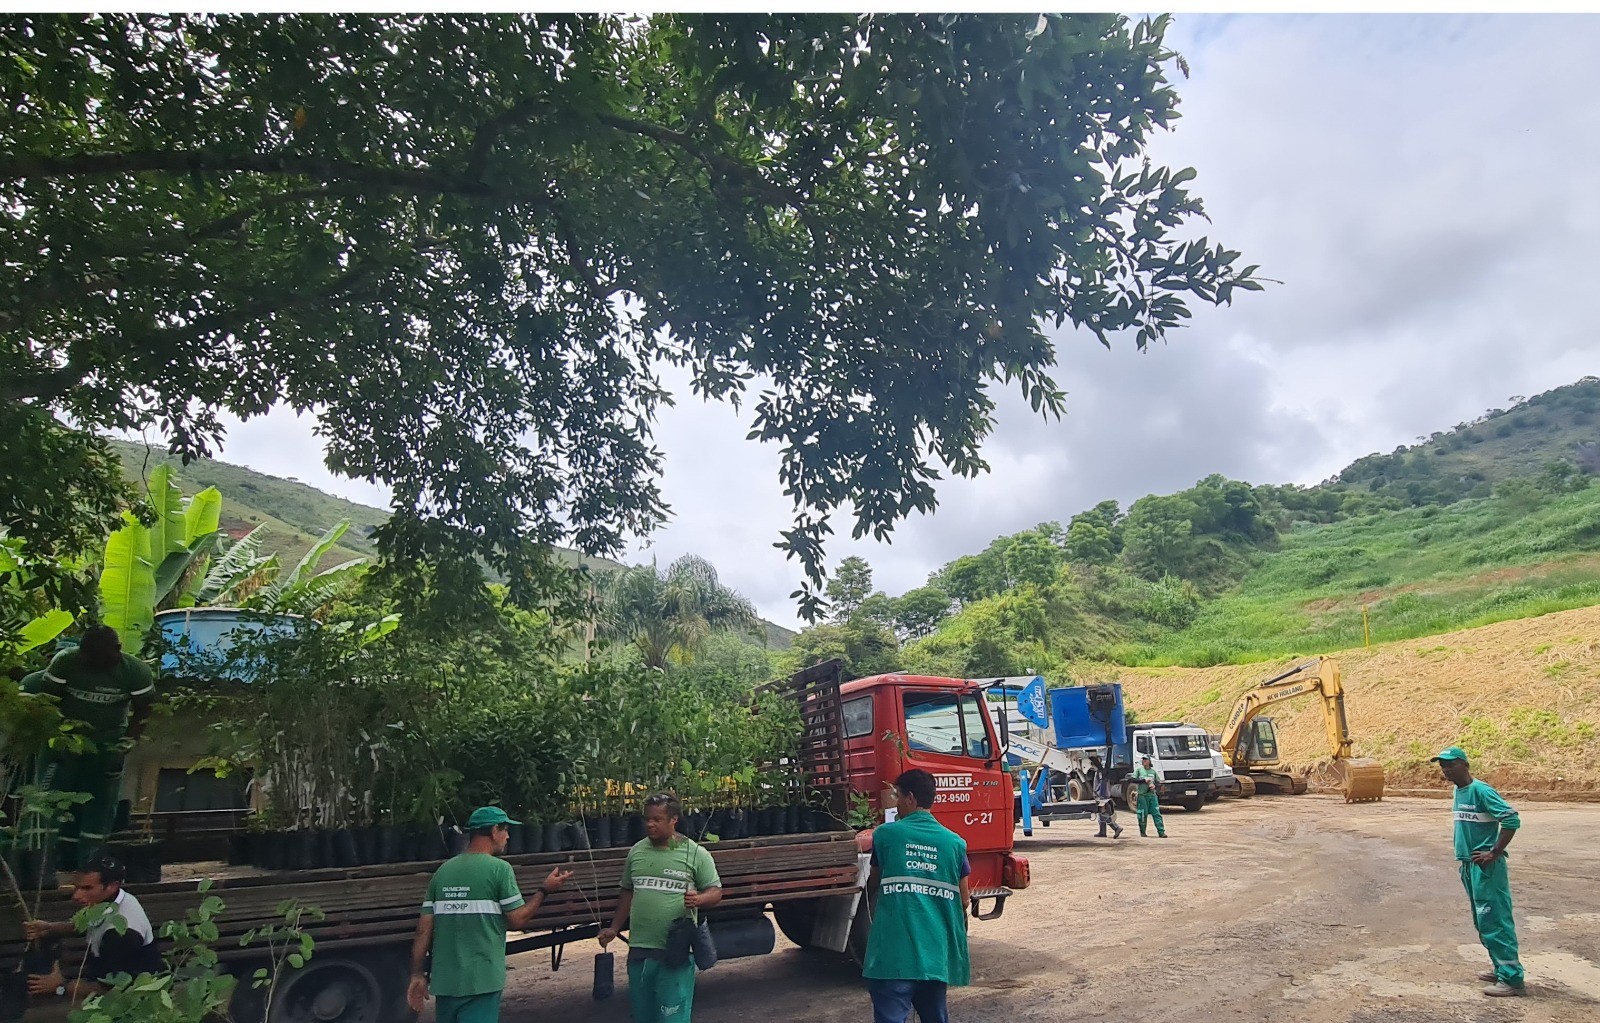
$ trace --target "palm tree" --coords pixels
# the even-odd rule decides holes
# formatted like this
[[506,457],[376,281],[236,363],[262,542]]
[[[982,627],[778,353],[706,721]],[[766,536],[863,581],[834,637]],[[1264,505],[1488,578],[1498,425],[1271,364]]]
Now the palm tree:
[[682,663],[691,663],[712,632],[758,632],[762,622],[749,600],[719,582],[716,570],[707,560],[688,554],[672,562],[663,573],[655,563],[623,569],[603,578],[600,586],[601,608],[597,631],[609,638],[634,642],[648,667],[664,668],[674,655]]

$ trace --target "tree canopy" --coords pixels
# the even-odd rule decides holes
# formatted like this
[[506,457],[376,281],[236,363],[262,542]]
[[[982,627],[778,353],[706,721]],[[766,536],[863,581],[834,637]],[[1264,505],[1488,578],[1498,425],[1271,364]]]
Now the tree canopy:
[[487,563],[523,598],[547,583],[551,543],[606,555],[665,516],[649,425],[667,395],[657,377],[664,363],[688,368],[696,393],[751,403],[752,437],[778,444],[796,520],[780,541],[803,566],[802,612],[815,612],[832,516],[850,515],[854,534],[883,537],[902,516],[931,509],[940,473],[978,474],[998,383],[1018,388],[1041,413],[1062,411],[1049,328],[1069,324],[1107,344],[1124,333],[1142,348],[1181,323],[1192,300],[1218,304],[1259,285],[1234,252],[1187,233],[1203,207],[1186,186],[1196,173],[1144,163],[1148,135],[1177,118],[1165,18],[1135,22],[1117,15],[765,15],[23,15],[0,18],[0,407],[22,429],[0,485],[48,472],[57,442],[33,412],[89,430],[154,428],[186,457],[216,448],[223,411],[248,419],[280,403],[317,414],[331,470],[392,486],[396,513],[377,538],[389,563]]

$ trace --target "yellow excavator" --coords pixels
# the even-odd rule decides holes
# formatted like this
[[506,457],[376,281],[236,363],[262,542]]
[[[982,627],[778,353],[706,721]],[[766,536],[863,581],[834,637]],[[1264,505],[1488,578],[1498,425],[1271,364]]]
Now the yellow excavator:
[[1382,800],[1386,781],[1383,767],[1377,760],[1351,757],[1353,742],[1347,722],[1344,691],[1337,662],[1328,658],[1319,658],[1297,666],[1263,682],[1240,697],[1230,713],[1220,741],[1220,752],[1242,783],[1247,777],[1262,794],[1301,794],[1307,790],[1307,780],[1281,768],[1275,729],[1271,718],[1260,716],[1262,711],[1273,704],[1314,692],[1320,697],[1332,755],[1331,772],[1338,778],[1346,802],[1366,802]]

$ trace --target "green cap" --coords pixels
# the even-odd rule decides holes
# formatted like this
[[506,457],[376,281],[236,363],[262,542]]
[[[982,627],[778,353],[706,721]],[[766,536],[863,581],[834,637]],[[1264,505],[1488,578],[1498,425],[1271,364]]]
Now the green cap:
[[470,830],[497,825],[521,824],[521,822],[510,818],[505,811],[496,806],[485,806],[472,811],[466,826]]
[[1440,751],[1436,756],[1429,759],[1434,762],[1440,762],[1450,760],[1457,760],[1466,761],[1468,758],[1464,750],[1456,746],[1449,746]]

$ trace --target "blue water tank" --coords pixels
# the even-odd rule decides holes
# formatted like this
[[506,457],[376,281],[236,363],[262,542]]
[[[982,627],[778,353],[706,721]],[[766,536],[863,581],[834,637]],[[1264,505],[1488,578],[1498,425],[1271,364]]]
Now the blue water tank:
[[1108,730],[1113,744],[1119,743],[1125,734],[1125,719],[1120,685],[1113,683],[1053,689],[1049,692],[1054,742],[1059,749],[1100,748],[1106,746]]
[[228,608],[201,607],[158,612],[154,620],[160,633],[162,650],[160,669],[163,675],[195,679],[253,681],[259,670],[239,648],[255,638],[292,634],[302,624],[311,624],[299,616]]

